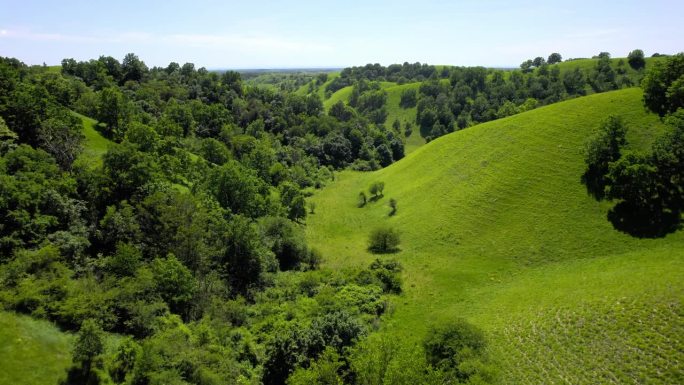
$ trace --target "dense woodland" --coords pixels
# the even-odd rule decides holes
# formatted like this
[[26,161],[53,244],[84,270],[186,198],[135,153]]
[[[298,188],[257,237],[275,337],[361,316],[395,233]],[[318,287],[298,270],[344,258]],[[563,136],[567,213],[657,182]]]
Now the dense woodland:
[[[386,95],[377,81],[422,82],[418,92],[406,91],[401,105],[418,107],[417,122],[425,138],[434,138],[465,127],[593,91],[598,92],[638,84],[633,76],[619,72],[620,65],[640,72],[638,60],[611,66],[609,55],[602,55],[590,78],[575,70],[563,73],[539,57],[515,71],[410,65],[350,67],[328,84],[328,91],[354,86],[349,103],[336,103],[327,113],[317,95],[299,96],[291,91],[304,83],[297,81],[281,88],[246,85],[238,72],[215,73],[189,63],[150,68],[131,53],[121,61],[107,56],[85,62],[65,58],[59,71],[40,66],[30,67],[15,59],[0,58],[0,306],[56,322],[62,329],[77,332],[72,368],[64,376],[63,383],[192,384],[340,384],[489,383],[497,374],[487,361],[485,336],[476,327],[461,321],[432,330],[420,350],[401,346],[398,341],[379,339],[372,335],[392,307],[392,299],[402,292],[401,264],[385,256],[362,269],[335,271],[320,268],[321,255],[306,244],[303,227],[316,208],[306,206],[306,196],[335,178],[338,169],[374,170],[391,164],[404,156],[403,132],[386,124]],[[588,149],[587,161],[597,198],[609,198],[638,209],[641,216],[661,213],[671,232],[683,209],[683,133],[684,55],[670,57],[644,76],[645,105],[668,119],[673,127],[647,155],[623,154],[624,133],[613,119]],[[82,115],[98,120],[97,129],[113,143],[101,157],[85,154]],[[401,352],[405,358],[400,366],[388,366],[387,356]],[[327,76],[316,75],[317,85],[327,82]]]

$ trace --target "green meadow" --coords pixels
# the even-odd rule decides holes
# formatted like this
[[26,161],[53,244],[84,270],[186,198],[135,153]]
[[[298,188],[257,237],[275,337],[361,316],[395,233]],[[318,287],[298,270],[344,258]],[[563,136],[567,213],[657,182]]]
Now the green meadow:
[[55,385],[59,379],[63,377],[71,362],[71,344],[73,339],[72,335],[63,333],[54,325],[46,321],[35,320],[31,317],[4,312],[0,312],[0,364],[0,384],[5,385],[23,384],[42,385]]
[[96,130],[97,121],[93,119],[74,112],[73,113],[74,115],[80,118],[83,124],[83,134],[85,138],[83,148],[83,152],[80,156],[94,162],[101,162],[101,157],[106,153],[108,148],[113,143]]
[[[397,258],[404,266],[404,291],[381,332],[418,344],[430,325],[462,316],[487,331],[490,355],[500,369],[502,383],[546,382],[554,379],[568,383],[642,382],[646,378],[655,383],[676,383],[681,378],[684,343],[682,339],[684,280],[684,237],[680,231],[660,239],[638,239],[615,230],[605,216],[612,203],[595,201],[579,181],[584,169],[582,149],[586,141],[609,114],[621,115],[629,128],[628,138],[632,151],[646,150],[664,127],[657,116],[644,111],[641,89],[633,88],[574,99],[483,124],[436,139],[387,168],[371,173],[345,171],[337,174],[336,181],[311,197],[318,210],[306,220],[308,241],[324,253],[326,266],[341,268],[366,264],[378,257],[366,251],[369,231],[381,225],[391,225],[401,233],[400,252],[380,258]],[[357,207],[357,195],[375,181],[385,182],[384,196],[362,208]],[[398,212],[389,217],[388,199],[397,199]]]

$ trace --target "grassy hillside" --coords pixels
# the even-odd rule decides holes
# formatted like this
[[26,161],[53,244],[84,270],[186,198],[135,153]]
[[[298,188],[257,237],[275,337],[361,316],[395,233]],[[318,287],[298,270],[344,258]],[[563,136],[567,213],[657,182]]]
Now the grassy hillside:
[[339,101],[344,101],[342,102],[348,103],[352,90],[352,86],[348,86],[338,90],[334,93],[327,99],[323,99],[323,104],[326,111],[330,109],[330,107]]
[[[399,105],[401,94],[405,89],[412,88],[416,89],[420,86],[419,82],[400,85],[390,82],[381,82],[381,86],[387,93],[388,97],[386,106],[388,115],[385,125],[390,126],[397,118],[401,123],[403,132],[404,122],[408,121],[414,125],[413,133],[406,140],[405,150],[406,154],[410,153],[425,144],[425,139],[421,137],[418,129],[415,125],[416,117],[416,108],[403,109]],[[339,101],[348,102],[353,88],[349,86],[343,88],[332,94],[330,98],[324,100],[324,107],[327,111],[331,106]]]
[[388,117],[386,123],[389,127],[397,118],[401,122],[403,131],[405,122],[410,122],[413,126],[413,132],[406,140],[405,153],[408,154],[414,151],[421,146],[425,144],[425,139],[421,137],[419,128],[416,124],[416,117],[417,111],[416,107],[405,109],[400,107],[401,93],[407,89],[412,88],[419,90],[420,82],[389,86],[384,89],[388,92],[387,107]]
[[[480,125],[442,137],[422,147],[386,169],[371,173],[342,172],[335,182],[313,197],[318,211],[308,219],[308,240],[326,256],[328,265],[338,267],[364,264],[377,257],[365,251],[369,230],[381,224],[390,224],[402,233],[401,251],[393,256],[405,265],[405,293],[385,331],[412,342],[420,340],[431,323],[463,316],[482,327],[489,335],[491,355],[505,375],[500,377],[504,383],[551,382],[623,382],[643,376],[669,382],[681,375],[684,345],[681,339],[682,307],[684,272],[684,236],[681,231],[661,239],[643,240],[615,231],[605,217],[610,204],[593,200],[579,181],[584,168],[581,150],[586,139],[608,114],[620,114],[628,123],[630,140],[634,148],[646,148],[663,127],[656,116],[644,112],[640,89],[628,89],[575,99]],[[356,195],[378,179],[385,182],[385,197],[362,208],[356,208]],[[388,198],[398,199],[398,214],[389,218]],[[554,344],[564,347],[558,354],[549,354]],[[666,368],[655,374],[656,367]]]
[[[599,59],[577,59],[575,60],[565,61],[554,65],[558,66],[562,73],[569,70],[574,70],[575,68],[579,68],[584,71],[588,72],[596,68]],[[613,68],[617,68],[620,60],[624,61],[625,68],[630,72],[635,72],[629,65],[626,57],[624,58],[611,58],[611,64]],[[664,59],[664,57],[649,57],[644,59],[646,63],[645,70],[648,70],[655,63]]]
[[[326,97],[325,92],[326,86],[332,82],[336,78],[340,76],[340,72],[332,72],[328,74],[328,80],[317,88],[316,92],[320,99],[325,102],[327,98]],[[299,88],[295,93],[296,94],[302,96],[309,94],[309,82]]]
[[85,137],[85,141],[83,143],[83,152],[81,156],[95,163],[101,162],[101,158],[106,152],[109,146],[112,142],[100,134],[96,129],[97,121],[93,119],[74,112],[72,113],[81,119],[83,124],[83,133]]
[[71,350],[72,336],[61,332],[50,322],[35,320],[27,316],[22,316],[11,313],[0,312],[0,384],[5,385],[42,385],[55,385],[60,378],[65,377],[66,369],[71,365]]

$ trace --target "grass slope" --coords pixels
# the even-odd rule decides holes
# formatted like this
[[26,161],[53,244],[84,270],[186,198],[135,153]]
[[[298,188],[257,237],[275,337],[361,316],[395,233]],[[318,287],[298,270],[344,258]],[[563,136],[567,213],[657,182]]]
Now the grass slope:
[[83,126],[83,133],[85,137],[83,144],[83,152],[80,156],[95,164],[99,164],[103,155],[107,152],[108,147],[112,144],[112,142],[100,134],[96,129],[97,121],[93,119],[77,113],[75,112],[71,112],[76,116],[81,119]]
[[0,385],[19,385],[23,384],[40,385],[55,385],[60,378],[65,377],[66,369],[71,365],[71,344],[73,339],[71,335],[60,332],[54,325],[46,321],[41,321],[12,313],[0,312]]
[[[401,108],[399,104],[402,92],[407,89],[412,88],[418,89],[421,83],[417,82],[400,85],[390,82],[381,82],[380,85],[387,93],[388,97],[386,106],[388,114],[385,125],[389,127],[395,120],[399,120],[402,125],[402,133],[404,128],[404,122],[409,122],[414,125],[413,131],[411,135],[405,139],[405,153],[408,154],[425,144],[425,139],[420,136],[419,128],[415,124],[417,111],[416,107],[405,109]],[[344,103],[348,103],[352,90],[352,85],[341,89],[331,95],[331,97],[324,101],[324,109],[329,110],[331,106],[339,101],[343,101]]]
[[417,107],[405,109],[400,107],[401,93],[406,90],[411,88],[417,91],[420,86],[420,82],[398,85],[393,85],[385,88],[388,94],[387,105],[387,109],[388,115],[386,123],[388,127],[392,125],[395,120],[401,121],[401,129],[403,133],[405,122],[410,122],[413,126],[412,134],[405,139],[405,153],[408,154],[425,144],[425,139],[421,137],[419,128],[416,124]]
[[[367,264],[376,257],[365,250],[369,230],[381,224],[390,224],[402,232],[402,250],[394,256],[405,265],[405,291],[385,331],[408,341],[418,341],[431,323],[464,316],[488,331],[491,353],[504,374],[500,380],[505,383],[614,382],[644,377],[671,383],[682,371],[684,344],[681,339],[682,307],[684,272],[684,237],[682,231],[656,240],[636,239],[614,230],[605,217],[610,204],[593,200],[579,181],[584,168],[581,151],[585,141],[608,114],[622,115],[631,130],[628,138],[636,149],[646,148],[663,128],[657,117],[643,111],[640,89],[628,89],[575,99],[480,125],[439,138],[385,169],[371,173],[342,172],[335,182],[310,199],[316,202],[317,212],[308,219],[307,233],[310,243],[324,253],[328,266],[339,267]],[[385,197],[362,208],[355,207],[357,193],[376,180],[385,181]],[[398,199],[398,214],[388,218],[388,198]],[[669,366],[651,360],[668,354]],[[641,327],[644,319],[652,320],[655,331]],[[631,305],[623,314],[617,300]],[[614,377],[600,379],[602,368]],[[601,363],[601,367],[588,365],[588,360]],[[622,318],[616,323],[610,320],[618,313]],[[651,339],[655,332],[661,339]]]
[[[567,71],[579,68],[586,73],[595,69],[599,59],[579,59],[562,62],[554,65],[559,67],[561,74]],[[629,65],[627,58],[611,58],[611,65],[614,69],[618,69],[618,63],[622,60],[629,74],[636,73]],[[656,62],[664,60],[666,57],[647,57],[645,60],[645,65],[644,72],[651,68]]]

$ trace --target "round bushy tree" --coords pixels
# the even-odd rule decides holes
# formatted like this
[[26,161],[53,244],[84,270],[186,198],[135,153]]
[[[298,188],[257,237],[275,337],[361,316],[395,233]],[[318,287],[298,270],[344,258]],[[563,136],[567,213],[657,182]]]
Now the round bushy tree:
[[636,70],[638,70],[644,68],[645,66],[644,52],[639,49],[638,49],[631,51],[628,55],[628,62],[631,67]]
[[398,246],[400,243],[400,238],[399,234],[395,229],[388,227],[381,227],[372,231],[369,238],[369,250],[374,253],[389,253],[398,251]]

